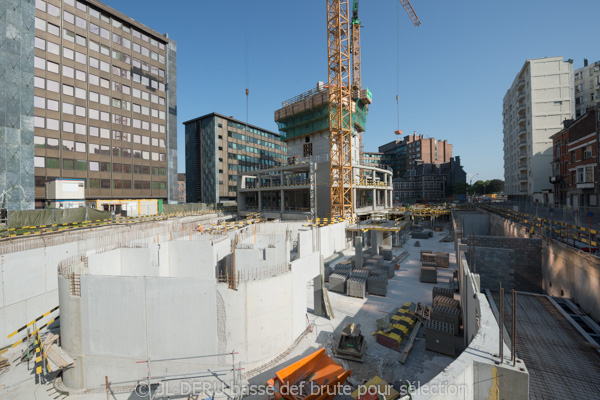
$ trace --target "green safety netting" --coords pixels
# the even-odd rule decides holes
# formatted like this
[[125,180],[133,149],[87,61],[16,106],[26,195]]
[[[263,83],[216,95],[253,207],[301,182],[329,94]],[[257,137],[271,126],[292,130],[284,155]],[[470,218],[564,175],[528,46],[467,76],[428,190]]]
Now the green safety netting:
[[56,224],[74,223],[88,220],[93,221],[102,220],[111,218],[111,211],[101,211],[90,208],[79,207],[81,208],[63,209],[46,209],[18,211],[8,211],[9,228],[20,228],[26,226],[42,226]]
[[[326,130],[329,128],[329,105],[327,104],[294,115],[290,117],[284,118],[276,122],[281,133],[286,139],[290,139],[315,132]],[[366,126],[368,111],[368,105],[356,100],[356,112],[352,113],[352,118],[354,125],[358,125],[362,131],[366,131]]]

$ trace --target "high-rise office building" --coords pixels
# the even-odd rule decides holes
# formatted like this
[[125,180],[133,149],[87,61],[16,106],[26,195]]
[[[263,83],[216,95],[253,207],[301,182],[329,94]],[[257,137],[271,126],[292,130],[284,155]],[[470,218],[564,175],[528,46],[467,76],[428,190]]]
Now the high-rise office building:
[[177,201],[176,44],[165,35],[160,34],[125,15],[95,0],[37,0],[16,2],[17,7],[8,7],[2,14],[8,27],[2,33],[7,43],[1,54],[3,73],[0,77],[5,88],[4,108],[0,124],[5,133],[0,138],[2,153],[0,159],[0,189],[9,191],[8,207],[12,209],[29,208],[45,205],[45,182],[57,178],[84,178],[86,199],[151,198]]
[[191,203],[199,202],[208,203],[216,203],[226,201],[235,201],[237,197],[238,181],[238,171],[244,172],[264,168],[270,168],[282,165],[287,158],[287,145],[280,140],[280,134],[216,113],[211,113],[185,122],[186,158],[186,202]]
[[563,120],[573,118],[575,110],[573,84],[573,60],[564,61],[562,57],[527,60],[515,78],[503,99],[503,116],[505,193],[514,198],[530,198],[535,194],[539,194],[552,187],[548,179],[551,175],[552,147],[551,136],[563,128]]

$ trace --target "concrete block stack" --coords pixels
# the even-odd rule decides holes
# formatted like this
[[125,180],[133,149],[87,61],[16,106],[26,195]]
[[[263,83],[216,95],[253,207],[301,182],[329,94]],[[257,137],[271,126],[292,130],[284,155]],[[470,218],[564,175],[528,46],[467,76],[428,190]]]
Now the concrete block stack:
[[436,287],[438,286],[432,288],[432,304],[434,301],[435,297],[439,296],[443,296],[447,297],[451,299],[454,299],[454,294],[452,289],[443,287]]
[[421,282],[428,283],[433,283],[437,284],[437,267],[425,266],[421,266],[419,270],[419,278]]
[[439,268],[449,268],[449,253],[440,252],[436,252],[435,254],[436,258],[437,266]]
[[346,282],[346,294],[352,297],[365,298],[366,296],[366,279],[354,277],[350,277]]
[[460,302],[457,300],[443,296],[437,295],[439,296],[434,297],[433,302],[433,306],[434,308],[439,305],[445,306],[453,308],[460,310]]
[[386,296],[387,294],[388,281],[387,277],[383,276],[370,276],[367,281],[367,289],[368,293],[381,296]]
[[361,269],[363,270],[355,270],[351,271],[350,276],[352,278],[357,278],[364,279],[366,280],[369,276],[369,271],[367,270]]
[[387,278],[390,279],[394,277],[395,275],[395,268],[394,264],[387,262],[386,262],[379,268],[387,272]]
[[388,276],[388,271],[383,269],[375,269],[371,271],[370,272],[370,276],[373,277],[384,277],[386,280],[387,282]]
[[375,259],[371,258],[369,258],[364,264],[365,267],[368,267],[379,268],[379,261]]
[[348,259],[342,261],[337,264],[339,266],[346,266],[350,268],[348,269],[353,269],[355,264],[353,259]]
[[425,330],[426,343],[425,348],[429,350],[452,356],[455,356],[454,335],[455,335],[454,328],[452,324],[432,319],[426,321]]
[[451,324],[453,326],[454,334],[458,337],[461,323],[461,311],[458,309],[442,305],[438,305],[433,308],[431,315],[431,319]]
[[391,261],[393,258],[392,248],[390,247],[388,247],[380,246],[380,254],[383,258],[383,259],[387,261]]
[[421,256],[421,262],[423,266],[431,266],[436,267],[438,266],[437,259],[436,255],[433,253],[422,253]]
[[349,276],[352,269],[351,265],[338,263],[335,268],[335,273],[338,274],[342,274],[346,276]]
[[329,275],[329,291],[341,293],[346,293],[346,282],[349,276],[336,273]]

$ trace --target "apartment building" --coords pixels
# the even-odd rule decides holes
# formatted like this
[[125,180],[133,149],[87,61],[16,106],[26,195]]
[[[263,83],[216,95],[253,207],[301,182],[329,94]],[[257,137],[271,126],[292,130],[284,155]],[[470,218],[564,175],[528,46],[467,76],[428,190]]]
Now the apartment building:
[[[95,0],[38,0],[20,3],[21,22],[16,18],[7,18],[7,23],[22,35],[17,52],[7,52],[8,63],[22,68],[20,76],[4,75],[8,97],[19,92],[20,107],[10,101],[6,102],[6,125],[16,125],[11,120],[22,114],[20,142],[6,141],[5,163],[8,167],[15,159],[21,170],[8,168],[4,179],[16,181],[19,175],[26,196],[33,190],[36,207],[44,207],[46,182],[59,178],[84,179],[86,199],[150,198],[177,201],[176,43],[165,36]],[[7,188],[15,184],[4,181]],[[6,16],[15,15],[7,11]],[[32,208],[30,202],[25,208]]]
[[411,135],[407,135],[401,140],[396,140],[380,146],[377,153],[365,153],[365,158],[365,162],[368,158],[366,156],[368,154],[371,159],[378,158],[382,164],[387,165],[392,168],[394,177],[403,177],[414,166],[417,161],[421,161],[427,164],[439,164],[449,162],[452,157],[453,146],[445,140],[438,140],[414,133]]
[[238,172],[244,172],[257,169],[270,168],[282,165],[287,159],[287,145],[280,140],[280,134],[216,113],[211,113],[185,122],[186,158],[186,200],[190,203],[198,202],[213,203],[236,200],[238,183]]
[[600,104],[600,60],[590,65],[587,59],[584,59],[584,67],[576,70],[575,69],[574,78],[575,110],[575,118],[578,118],[586,113],[587,109]]
[[552,174],[550,181],[554,187],[554,202],[563,205],[578,207],[598,206],[598,170],[597,159],[598,149],[597,108],[590,108],[588,112],[576,120],[569,120],[564,123],[565,128],[552,136],[554,158],[552,164]]
[[573,82],[574,74],[572,60],[564,61],[562,57],[527,60],[514,79],[503,100],[503,125],[505,193],[512,198],[530,198],[552,188],[548,178],[551,174],[552,148],[551,136],[562,129],[564,120],[573,118],[575,110]]

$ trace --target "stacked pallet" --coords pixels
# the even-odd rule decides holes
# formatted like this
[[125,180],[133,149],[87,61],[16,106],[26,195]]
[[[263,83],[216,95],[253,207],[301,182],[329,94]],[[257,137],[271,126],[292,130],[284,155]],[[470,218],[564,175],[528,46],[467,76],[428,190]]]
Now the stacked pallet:
[[369,276],[369,271],[364,269],[359,269],[361,270],[355,270],[351,271],[350,276],[352,278],[357,278],[364,279],[366,280]]
[[433,300],[433,306],[434,308],[439,305],[446,306],[460,310],[460,303],[459,301],[452,298],[453,299],[443,296],[435,296]]
[[393,259],[392,248],[390,247],[386,247],[380,246],[380,255],[382,256],[384,260],[390,261]]
[[454,327],[452,324],[432,319],[426,321],[425,330],[426,343],[425,348],[429,350],[452,356],[455,356],[454,335]]
[[329,291],[341,293],[345,293],[346,291],[346,282],[349,276],[341,274],[335,273],[329,276]]
[[433,308],[431,315],[431,319],[451,324],[453,326],[454,334],[458,336],[460,329],[461,320],[460,315],[460,310],[455,308],[450,307],[443,305],[438,305]]
[[437,258],[435,254],[431,253],[422,253],[421,256],[421,261],[422,265],[426,266],[430,266],[437,267]]
[[370,272],[370,276],[375,277],[384,277],[386,280],[387,282],[388,276],[388,271],[383,269],[375,269],[371,271]]
[[371,267],[375,269],[379,268],[379,262],[376,260],[371,258],[367,260],[366,260],[364,264],[364,267]]
[[366,296],[366,279],[354,277],[350,277],[346,282],[346,294],[352,297],[365,298]]
[[435,254],[437,263],[437,267],[442,268],[449,268],[449,253],[437,252]]
[[395,275],[395,268],[394,264],[386,262],[387,263],[382,264],[381,269],[385,271],[387,271],[387,278],[390,279],[394,277]]
[[382,255],[374,255],[369,259],[376,261],[379,268],[380,266],[381,268],[382,263],[384,259]]
[[367,281],[367,289],[368,293],[381,296],[387,296],[388,279],[384,276],[370,276]]
[[435,297],[439,296],[443,296],[447,297],[451,299],[454,299],[454,294],[453,290],[449,288],[441,287],[435,286],[437,287],[433,287],[432,292],[432,304],[434,301]]
[[347,259],[342,261],[337,264],[339,266],[348,266],[351,270],[354,266],[354,260],[352,259]]
[[335,273],[338,274],[342,274],[348,276],[349,276],[351,271],[352,271],[352,267],[350,265],[346,264],[337,264],[335,268]]
[[429,283],[433,283],[437,284],[437,269],[436,267],[426,266],[421,266],[419,270],[419,278],[421,282]]

